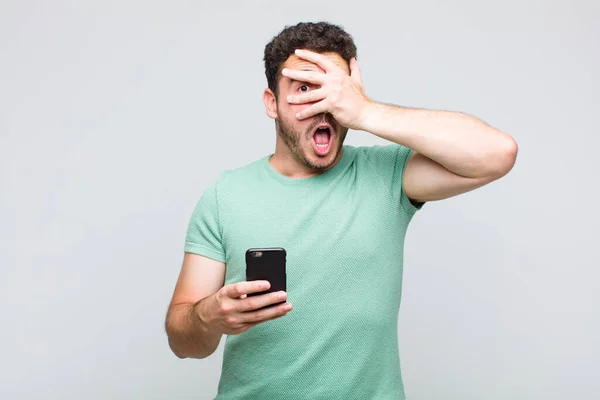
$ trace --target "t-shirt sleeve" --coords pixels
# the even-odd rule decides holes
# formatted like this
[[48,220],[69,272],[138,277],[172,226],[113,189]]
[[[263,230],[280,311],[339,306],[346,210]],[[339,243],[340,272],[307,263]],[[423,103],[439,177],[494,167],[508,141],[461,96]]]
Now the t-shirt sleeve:
[[190,253],[201,255],[221,262],[225,262],[225,250],[223,245],[222,230],[219,217],[219,211],[217,185],[218,181],[214,181],[203,193],[194,210],[190,219],[186,233],[184,251]]
[[372,146],[370,150],[372,160],[375,162],[376,166],[380,172],[385,178],[390,180],[390,187],[394,196],[398,196],[401,207],[410,215],[414,214],[423,207],[424,203],[413,204],[405,193],[403,184],[404,180],[404,173],[409,160],[414,151],[407,147],[394,143],[387,145],[380,145]]

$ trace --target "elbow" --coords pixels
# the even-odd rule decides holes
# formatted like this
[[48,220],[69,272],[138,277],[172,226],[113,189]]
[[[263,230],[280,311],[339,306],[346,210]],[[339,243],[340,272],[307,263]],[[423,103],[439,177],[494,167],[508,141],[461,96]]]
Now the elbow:
[[516,162],[518,151],[518,145],[515,139],[509,136],[506,141],[506,144],[502,152],[502,160],[500,172],[501,172],[503,176],[507,174],[511,171],[514,166]]
[[165,330],[169,347],[175,356],[181,359],[191,358],[196,359],[202,359],[208,357],[215,352],[220,342],[221,336],[210,332],[204,332],[201,326],[194,325],[193,318],[191,322],[189,317],[193,310],[187,303],[179,307],[170,307],[167,316],[165,323]]
[[180,359],[183,359],[188,358],[187,354],[184,352],[182,350],[177,344],[175,340],[175,334],[171,331],[170,330],[168,326],[167,327],[166,331],[168,344],[170,349],[174,355]]
[[172,340],[169,339],[169,346],[172,352],[176,357],[180,359],[184,359],[188,358],[187,354],[184,353],[177,348],[172,341]]
[[192,358],[197,359],[201,359],[205,358],[209,356],[209,354],[203,353],[201,353],[193,354],[179,346],[170,338],[169,337],[168,343],[170,348],[172,352],[177,358],[182,359]]
[[518,145],[515,139],[507,135],[502,144],[498,146],[495,156],[493,158],[493,162],[491,166],[491,175],[494,180],[505,176],[512,170],[516,162],[518,151]]
[[216,349],[195,349],[191,351],[185,348],[180,344],[178,345],[174,339],[170,336],[168,336],[168,344],[172,352],[177,358],[181,359],[185,359],[189,358],[194,359],[203,359],[208,357],[213,354]]
[[176,327],[173,324],[172,318],[170,314],[165,323],[165,331],[167,338],[168,345],[170,349],[175,356],[180,359],[185,359],[190,357],[189,353],[185,349],[181,342],[181,333],[177,331]]

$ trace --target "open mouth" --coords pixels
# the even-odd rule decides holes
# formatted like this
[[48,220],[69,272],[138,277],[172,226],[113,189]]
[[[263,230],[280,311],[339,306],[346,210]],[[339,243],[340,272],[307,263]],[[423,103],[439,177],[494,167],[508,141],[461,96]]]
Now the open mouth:
[[318,125],[313,133],[312,140],[313,148],[317,154],[323,156],[328,154],[332,146],[333,138],[333,130],[330,124],[326,123]]

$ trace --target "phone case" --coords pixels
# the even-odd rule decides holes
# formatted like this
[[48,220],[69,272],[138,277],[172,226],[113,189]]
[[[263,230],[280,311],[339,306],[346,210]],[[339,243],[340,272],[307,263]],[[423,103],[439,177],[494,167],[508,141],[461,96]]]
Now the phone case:
[[[269,289],[265,291],[252,293],[247,296],[254,296],[267,293],[279,291],[286,291],[286,260],[287,254],[284,248],[251,248],[246,251],[246,281],[257,280],[265,280],[269,281],[271,285]],[[258,257],[257,253],[261,254]]]

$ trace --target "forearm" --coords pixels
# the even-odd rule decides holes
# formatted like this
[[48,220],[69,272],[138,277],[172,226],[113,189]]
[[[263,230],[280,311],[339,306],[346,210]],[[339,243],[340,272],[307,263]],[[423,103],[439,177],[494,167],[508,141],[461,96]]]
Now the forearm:
[[166,329],[170,347],[176,356],[180,358],[205,358],[212,354],[216,349],[222,336],[222,332],[218,332],[201,319],[198,314],[202,315],[202,311],[205,307],[210,298],[205,298],[194,304],[186,304],[172,305],[169,310],[166,321]]
[[376,103],[371,103],[364,119],[362,129],[385,139],[408,147],[440,164],[450,171],[458,175],[471,178],[477,178],[502,175],[512,168],[516,154],[516,143],[510,136],[486,124],[477,118],[458,112],[406,108]]

